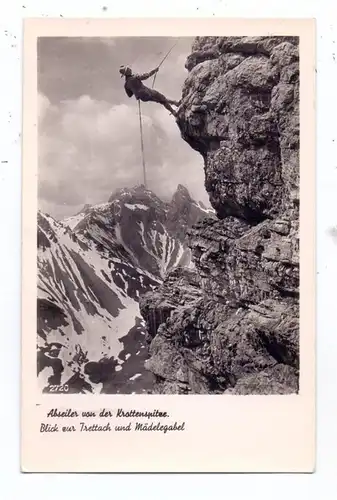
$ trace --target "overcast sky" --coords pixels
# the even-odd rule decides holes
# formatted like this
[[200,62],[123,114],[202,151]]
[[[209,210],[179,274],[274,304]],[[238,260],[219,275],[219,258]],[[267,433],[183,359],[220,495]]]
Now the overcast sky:
[[[39,135],[39,203],[42,210],[59,219],[75,213],[87,203],[93,204],[107,201],[111,193],[120,187],[131,187],[142,181],[139,122],[137,100],[127,97],[118,71],[121,64],[128,64],[137,72],[146,72],[156,67],[177,39],[173,38],[130,38],[40,38],[38,45]],[[174,119],[164,107],[155,103],[142,103],[143,126],[145,155],[149,188],[162,197],[171,197],[178,183],[185,184],[196,199],[207,202],[208,197],[205,191],[202,157],[183,141]],[[182,38],[166,60],[156,78],[155,88],[170,98],[180,100],[183,82],[188,74],[183,65],[191,49],[192,39]],[[143,82],[151,87],[153,78]]]

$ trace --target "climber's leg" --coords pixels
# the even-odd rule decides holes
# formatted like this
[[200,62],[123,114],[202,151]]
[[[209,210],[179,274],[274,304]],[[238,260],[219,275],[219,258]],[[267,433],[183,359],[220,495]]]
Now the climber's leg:
[[176,111],[172,108],[168,101],[167,101],[160,103],[171,113],[172,113],[173,116],[177,116],[177,115]]
[[167,99],[167,100],[169,103],[170,104],[174,105],[178,107],[180,106],[181,102],[179,101],[171,100]]
[[171,113],[176,117],[176,113],[170,104],[172,103],[176,104],[176,101],[169,101],[164,95],[157,91],[153,89],[145,88],[147,89],[142,89],[142,91],[138,93],[136,97],[141,100],[145,102],[149,102],[150,101],[158,103],[162,105]]
[[169,99],[159,92],[155,90],[151,89],[152,96],[152,100],[164,104],[162,103],[166,102],[171,105],[174,105],[178,107],[180,104],[180,102],[178,101]]
[[171,106],[171,104],[177,105],[177,103],[178,102],[167,99],[164,95],[157,91],[153,89],[148,89],[150,90],[151,100],[158,103],[162,104],[167,110],[175,116],[176,116],[176,113]]

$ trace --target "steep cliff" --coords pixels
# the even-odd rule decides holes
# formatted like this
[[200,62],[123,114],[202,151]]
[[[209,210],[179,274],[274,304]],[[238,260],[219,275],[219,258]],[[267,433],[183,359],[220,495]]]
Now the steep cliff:
[[184,84],[177,122],[184,140],[203,156],[206,188],[217,216],[201,220],[188,232],[195,270],[176,269],[166,277],[163,285],[141,297],[141,311],[152,337],[147,368],[156,375],[156,392],[175,393],[280,394],[298,392],[299,362],[299,79],[298,39],[294,37],[197,37],[186,63],[189,74]]

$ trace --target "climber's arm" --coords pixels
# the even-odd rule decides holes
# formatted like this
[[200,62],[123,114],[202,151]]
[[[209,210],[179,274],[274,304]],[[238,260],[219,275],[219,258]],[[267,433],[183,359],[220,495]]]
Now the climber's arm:
[[159,68],[155,68],[155,69],[147,73],[137,75],[140,80],[145,80],[149,78],[154,75],[154,74],[158,72]]

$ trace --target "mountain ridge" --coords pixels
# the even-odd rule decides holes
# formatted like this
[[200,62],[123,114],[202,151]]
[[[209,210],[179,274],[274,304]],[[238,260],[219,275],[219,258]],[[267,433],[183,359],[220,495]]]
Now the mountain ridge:
[[[142,294],[157,287],[169,270],[178,267],[191,267],[191,252],[185,244],[187,227],[209,213],[191,198],[186,188],[180,185],[170,203],[165,203],[143,186],[128,189],[119,189],[110,197],[108,202],[96,205],[86,205],[74,216],[58,221],[39,211],[38,216],[38,374],[45,392],[51,384],[67,383],[72,392],[113,391],[142,392],[148,390],[153,377],[143,368],[147,350],[145,323],[139,311],[138,301]],[[179,219],[179,203],[184,205],[183,218]],[[42,374],[48,372],[48,378]]]

